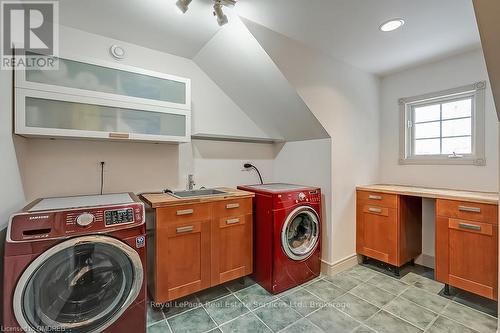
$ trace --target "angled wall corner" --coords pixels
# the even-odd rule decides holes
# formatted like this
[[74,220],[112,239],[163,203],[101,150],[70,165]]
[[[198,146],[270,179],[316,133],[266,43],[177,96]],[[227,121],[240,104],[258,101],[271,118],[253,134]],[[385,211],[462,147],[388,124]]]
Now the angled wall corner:
[[496,105],[496,109],[498,118],[500,121],[500,45],[499,41],[500,27],[500,22],[498,19],[498,14],[500,11],[500,2],[489,0],[474,0],[473,2],[480,34],[484,55],[487,65],[488,72]]
[[272,138],[288,141],[295,141],[328,138],[328,134],[294,89],[260,45],[237,16],[233,16],[230,24],[219,31],[200,51],[192,60],[244,111],[253,122]]
[[247,19],[241,18],[245,25],[316,117],[331,137],[331,169],[331,196],[327,206],[331,207],[327,214],[326,220],[328,233],[328,252],[322,255],[325,262],[330,265],[334,265],[352,256],[355,252],[355,185],[374,183],[379,180],[379,78],[306,46],[292,39]]

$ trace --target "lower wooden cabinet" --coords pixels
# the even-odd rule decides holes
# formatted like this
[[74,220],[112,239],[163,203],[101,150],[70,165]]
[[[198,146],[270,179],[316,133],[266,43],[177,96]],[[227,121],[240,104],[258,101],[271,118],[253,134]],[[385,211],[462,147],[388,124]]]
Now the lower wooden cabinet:
[[382,261],[398,267],[415,258],[421,253],[422,239],[421,219],[422,209],[422,202],[420,198],[402,196],[391,194],[361,191],[357,190],[357,197],[356,249],[358,254]]
[[436,280],[488,298],[496,300],[498,296],[498,205],[477,204],[447,200],[437,200],[436,216]]
[[176,299],[199,291],[252,273],[253,263],[252,246],[253,242],[252,227],[252,198],[245,198],[204,203],[172,206],[149,211],[148,223],[148,255],[150,262],[148,269],[150,273],[149,280],[149,288],[154,301],[161,303]]

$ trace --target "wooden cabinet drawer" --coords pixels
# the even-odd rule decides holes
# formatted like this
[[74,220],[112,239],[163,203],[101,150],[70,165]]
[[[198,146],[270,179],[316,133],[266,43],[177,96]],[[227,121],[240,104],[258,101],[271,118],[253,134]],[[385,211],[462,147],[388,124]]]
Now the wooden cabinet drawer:
[[181,205],[163,208],[159,208],[157,212],[158,216],[157,219],[158,223],[168,223],[181,221],[204,220],[209,220],[211,216],[211,208],[210,204],[188,204],[186,205]]
[[391,208],[397,208],[398,204],[398,196],[393,194],[389,194],[376,192],[361,191],[357,190],[357,200],[360,202],[365,202],[373,205]]
[[237,199],[221,201],[214,204],[214,216],[218,218],[219,217],[227,217],[243,215],[250,214],[252,213],[252,198],[246,198],[242,199]]
[[438,199],[436,206],[436,214],[439,216],[459,219],[482,222],[485,223],[498,224],[498,206],[494,205],[468,202]]
[[498,273],[498,226],[488,223],[444,217],[437,217],[436,224],[436,280],[491,299],[497,299]]

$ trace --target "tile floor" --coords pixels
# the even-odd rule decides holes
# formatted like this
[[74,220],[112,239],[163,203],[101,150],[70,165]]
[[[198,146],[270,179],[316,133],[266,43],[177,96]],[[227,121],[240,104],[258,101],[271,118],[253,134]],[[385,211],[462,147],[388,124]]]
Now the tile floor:
[[415,332],[444,333],[483,333],[496,332],[498,320],[494,317],[438,295],[444,285],[415,273],[408,273],[399,280],[363,266],[357,266],[332,277],[323,276],[308,283],[278,295],[272,295],[248,278],[238,280],[165,305],[148,308],[148,333],[207,332],[249,332],[253,333],[266,332],[330,332],[339,333],[350,332],[411,333]]

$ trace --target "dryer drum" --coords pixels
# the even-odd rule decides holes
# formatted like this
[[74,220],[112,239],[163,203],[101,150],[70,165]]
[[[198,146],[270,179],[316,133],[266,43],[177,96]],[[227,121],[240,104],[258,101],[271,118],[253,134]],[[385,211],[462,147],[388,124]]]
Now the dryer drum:
[[308,258],[312,254],[315,249],[319,239],[319,218],[315,212],[309,207],[299,207],[290,213],[283,226],[282,233],[282,246],[283,250],[288,257],[294,260],[303,260]]

